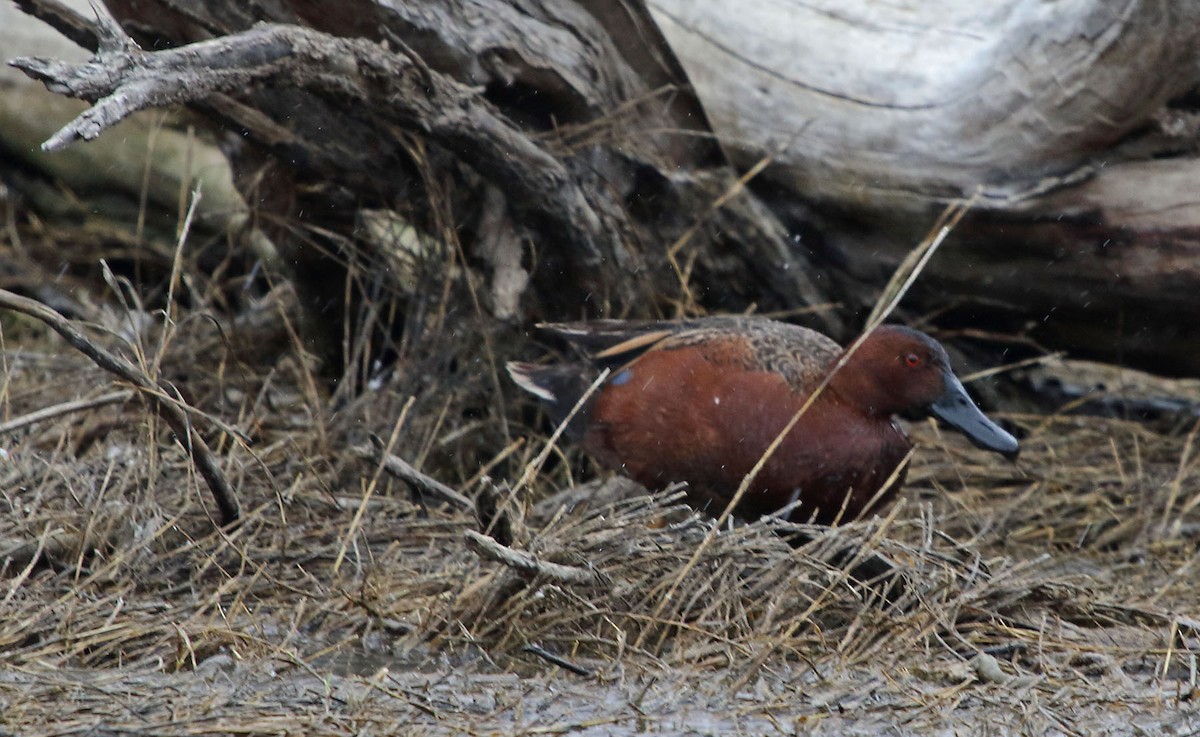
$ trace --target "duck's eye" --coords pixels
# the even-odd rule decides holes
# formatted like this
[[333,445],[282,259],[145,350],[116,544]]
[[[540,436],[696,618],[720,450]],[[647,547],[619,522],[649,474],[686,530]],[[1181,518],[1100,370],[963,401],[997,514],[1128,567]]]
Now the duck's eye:
[[920,356],[914,353],[910,353],[904,359],[907,366],[911,367],[915,367],[919,366],[923,362]]

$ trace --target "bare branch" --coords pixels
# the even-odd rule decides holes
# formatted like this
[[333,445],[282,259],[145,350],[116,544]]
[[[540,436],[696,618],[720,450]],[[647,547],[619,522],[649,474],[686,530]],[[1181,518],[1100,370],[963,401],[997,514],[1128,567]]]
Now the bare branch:
[[595,570],[541,561],[528,552],[515,550],[501,544],[492,538],[472,530],[468,530],[464,532],[466,545],[479,555],[510,567],[527,576],[537,576],[563,584],[572,585],[596,586],[605,584],[605,577]]
[[0,436],[41,422],[77,412],[84,411],[108,405],[126,402],[133,396],[133,392],[124,390],[105,394],[94,398],[66,402],[38,410],[0,424]]
[[95,22],[81,15],[71,8],[56,0],[14,0],[17,7],[25,13],[41,20],[81,47],[94,51],[99,47],[99,38],[101,34]]
[[448,486],[420,471],[398,456],[388,453],[378,437],[372,436],[372,447],[360,446],[351,451],[360,457],[382,465],[383,469],[391,475],[416,487],[420,491],[466,511],[475,512],[475,504],[468,498]]
[[59,334],[72,346],[87,356],[99,366],[134,385],[146,398],[173,431],[177,441],[189,454],[198,471],[207,483],[220,511],[222,524],[227,525],[236,521],[240,514],[235,492],[229,484],[207,444],[192,425],[186,413],[180,406],[183,402],[175,389],[161,382],[154,381],[133,363],[98,346],[79,331],[70,320],[40,302],[0,289],[0,306],[28,315],[45,323]]
[[621,249],[613,228],[606,228],[565,165],[500,115],[477,91],[427,67],[412,56],[392,53],[373,41],[337,37],[296,26],[260,24],[244,32],[163,51],[143,52],[129,39],[117,49],[113,20],[101,17],[102,49],[90,62],[75,64],[39,57],[22,57],[9,63],[45,84],[50,90],[97,103],[42,144],[46,150],[58,150],[78,140],[90,140],[136,111],[175,104],[200,103],[220,93],[241,94],[257,85],[295,86],[322,95],[349,109],[366,110],[392,124],[425,135],[453,153],[504,192],[512,204],[534,216],[551,234],[572,244],[575,258],[581,266],[595,266]]
[[593,676],[593,671],[583,666],[579,665],[536,644],[528,644],[521,651],[531,654],[578,675],[589,677]]

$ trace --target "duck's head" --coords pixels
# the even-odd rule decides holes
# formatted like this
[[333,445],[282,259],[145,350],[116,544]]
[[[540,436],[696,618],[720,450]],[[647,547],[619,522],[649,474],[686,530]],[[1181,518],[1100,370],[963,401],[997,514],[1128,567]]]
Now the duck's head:
[[831,381],[831,385],[843,399],[872,416],[934,416],[962,433],[977,447],[996,452],[1014,459],[1020,450],[1018,441],[979,410],[951,368],[946,351],[937,341],[923,333],[903,326],[888,325],[878,327],[869,334]]

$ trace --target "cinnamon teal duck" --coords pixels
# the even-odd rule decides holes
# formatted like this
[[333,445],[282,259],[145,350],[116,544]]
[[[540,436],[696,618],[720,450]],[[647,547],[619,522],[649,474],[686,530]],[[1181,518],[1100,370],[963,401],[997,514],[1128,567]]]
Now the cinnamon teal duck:
[[612,372],[578,410],[565,431],[603,464],[616,469],[651,489],[676,481],[686,481],[692,504],[718,516],[765,451],[827,377],[828,382],[780,443],[745,493],[735,513],[747,519],[788,509],[790,520],[829,523],[854,518],[889,501],[903,484],[911,441],[896,418],[934,416],[965,435],[976,446],[1015,458],[1019,442],[978,409],[952,370],[944,347],[926,334],[903,326],[887,325],[874,329],[838,368],[845,351],[831,339],[810,329],[763,318],[738,316],[663,322],[599,321],[538,326],[591,354],[589,363],[549,365],[510,362],[507,369],[516,383],[543,401],[555,422],[562,422],[588,390],[601,366]]

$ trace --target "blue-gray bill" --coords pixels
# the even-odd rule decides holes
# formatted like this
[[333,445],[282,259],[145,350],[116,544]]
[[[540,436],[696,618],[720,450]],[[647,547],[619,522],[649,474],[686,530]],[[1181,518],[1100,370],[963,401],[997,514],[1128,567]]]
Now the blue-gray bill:
[[977,447],[999,453],[1012,461],[1017,457],[1020,449],[1017,439],[983,414],[971,399],[960,381],[952,373],[946,372],[946,389],[942,396],[929,407],[930,412],[939,419],[961,432]]

